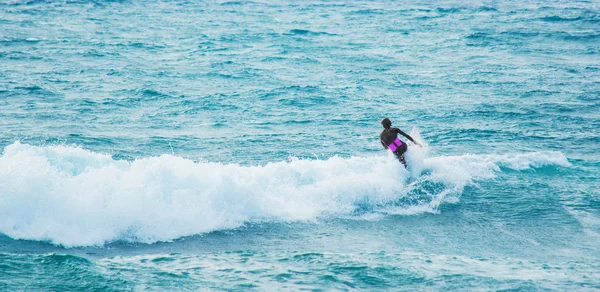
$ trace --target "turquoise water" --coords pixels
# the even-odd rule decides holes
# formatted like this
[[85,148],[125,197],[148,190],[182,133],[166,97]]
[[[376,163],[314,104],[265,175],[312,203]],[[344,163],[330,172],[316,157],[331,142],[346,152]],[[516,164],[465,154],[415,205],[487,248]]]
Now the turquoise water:
[[[600,4],[596,1],[408,1],[267,1],[14,1],[0,1],[0,232],[0,290],[180,291],[185,290],[584,290],[600,289],[600,130]],[[429,147],[409,149],[407,171],[377,141],[383,116],[407,132],[416,126]]]

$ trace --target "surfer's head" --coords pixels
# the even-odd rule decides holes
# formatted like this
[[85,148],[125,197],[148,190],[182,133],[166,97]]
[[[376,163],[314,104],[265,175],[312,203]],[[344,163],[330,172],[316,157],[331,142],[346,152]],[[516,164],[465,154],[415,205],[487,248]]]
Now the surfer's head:
[[383,127],[387,129],[391,127],[392,123],[390,119],[389,118],[385,118],[381,120],[381,125],[382,123]]

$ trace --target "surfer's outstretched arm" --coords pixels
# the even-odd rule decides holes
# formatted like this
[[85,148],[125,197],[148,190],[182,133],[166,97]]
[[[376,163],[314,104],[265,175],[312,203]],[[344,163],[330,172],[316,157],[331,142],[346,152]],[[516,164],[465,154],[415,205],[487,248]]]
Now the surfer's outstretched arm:
[[423,147],[422,146],[422,145],[414,140],[412,137],[401,130],[397,128],[393,128],[395,129],[397,133],[402,135],[412,142],[416,145]]
[[395,132],[402,135],[412,142],[416,144],[418,144],[417,141],[416,143],[412,137],[401,130],[397,128],[392,128],[396,131]]

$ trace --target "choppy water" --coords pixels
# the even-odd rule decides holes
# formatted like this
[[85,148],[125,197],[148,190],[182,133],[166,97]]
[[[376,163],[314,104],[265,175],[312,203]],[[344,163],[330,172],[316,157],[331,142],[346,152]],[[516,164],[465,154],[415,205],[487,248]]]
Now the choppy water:
[[[362,290],[600,290],[600,137],[600,3],[596,1],[440,1],[391,2],[387,1],[51,1],[0,1],[0,233],[0,290],[279,290]],[[389,116],[405,132],[417,125],[429,148],[409,150],[410,170],[405,170],[379,145],[380,118]]]

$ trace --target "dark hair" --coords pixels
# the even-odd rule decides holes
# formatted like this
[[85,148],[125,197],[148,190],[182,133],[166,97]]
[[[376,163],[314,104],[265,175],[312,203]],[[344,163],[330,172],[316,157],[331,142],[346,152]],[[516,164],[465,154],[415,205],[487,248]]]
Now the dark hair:
[[392,123],[390,119],[389,118],[385,118],[381,120],[381,125],[382,123],[383,127],[387,129],[391,127]]

